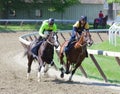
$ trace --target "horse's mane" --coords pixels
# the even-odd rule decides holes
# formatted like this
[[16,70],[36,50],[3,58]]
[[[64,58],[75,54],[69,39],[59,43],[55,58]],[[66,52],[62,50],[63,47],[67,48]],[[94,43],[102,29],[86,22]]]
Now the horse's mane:
[[83,32],[80,38],[76,43],[74,46],[75,48],[79,48],[83,43],[84,41],[85,43],[84,38],[84,34]]

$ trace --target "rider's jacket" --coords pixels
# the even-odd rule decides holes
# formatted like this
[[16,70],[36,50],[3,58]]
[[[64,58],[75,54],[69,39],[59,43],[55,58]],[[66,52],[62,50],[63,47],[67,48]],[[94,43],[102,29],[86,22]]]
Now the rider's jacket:
[[39,35],[45,34],[44,33],[44,31],[50,31],[57,32],[57,27],[55,23],[51,26],[49,25],[48,20],[47,20],[43,21],[43,22],[39,30]]
[[74,30],[79,33],[79,34],[83,32],[81,31],[84,31],[84,29],[87,30],[89,29],[89,24],[86,22],[85,24],[81,24],[81,23],[82,22],[78,21],[72,26],[76,29]]
[[99,18],[103,18],[104,14],[103,16],[103,13],[99,13]]

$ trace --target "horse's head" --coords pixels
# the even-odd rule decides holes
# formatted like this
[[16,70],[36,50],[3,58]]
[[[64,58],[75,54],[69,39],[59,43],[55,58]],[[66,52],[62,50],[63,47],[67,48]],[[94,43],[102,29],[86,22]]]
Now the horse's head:
[[93,44],[93,41],[91,37],[90,33],[86,32],[85,35],[85,40],[87,44],[88,48],[89,47]]
[[106,22],[108,19],[108,15],[107,15],[103,18],[103,22],[104,20]]
[[75,48],[79,48],[81,46],[85,46],[86,45],[90,47],[93,43],[93,41],[90,34],[91,33],[85,32],[81,34],[80,38],[76,44],[75,43]]
[[47,42],[51,44],[52,45],[53,45],[57,48],[59,45],[57,33],[51,32],[50,32],[47,37]]
[[75,45],[74,47],[77,48],[79,48],[84,45],[85,46],[87,44],[85,38],[84,33],[83,33],[79,36],[77,33],[78,40]]

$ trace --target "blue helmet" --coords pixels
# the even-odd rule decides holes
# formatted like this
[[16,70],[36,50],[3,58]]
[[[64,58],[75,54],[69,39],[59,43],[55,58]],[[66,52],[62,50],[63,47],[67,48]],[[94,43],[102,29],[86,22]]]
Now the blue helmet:
[[86,17],[85,16],[81,16],[80,21],[82,20],[86,21]]
[[54,23],[54,18],[49,18],[48,21],[50,25],[53,25]]

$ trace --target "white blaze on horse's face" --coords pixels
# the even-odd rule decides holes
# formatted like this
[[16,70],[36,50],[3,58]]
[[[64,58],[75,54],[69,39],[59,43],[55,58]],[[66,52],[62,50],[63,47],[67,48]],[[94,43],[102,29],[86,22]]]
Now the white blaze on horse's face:
[[59,46],[58,39],[57,35],[55,33],[54,35],[54,43],[55,47],[58,47]]
[[93,41],[88,40],[87,42],[87,46],[90,47],[93,43]]
[[87,36],[86,40],[87,44],[88,47],[92,46],[93,42],[93,41],[90,36]]

